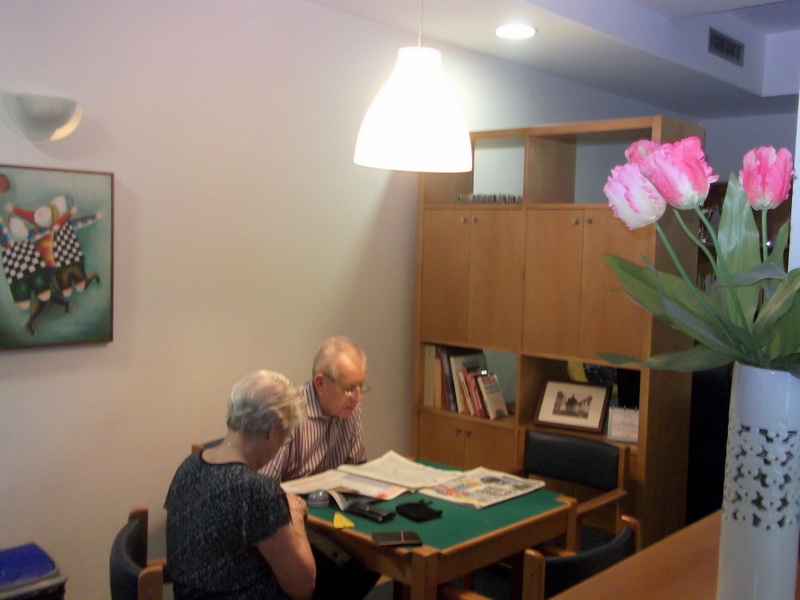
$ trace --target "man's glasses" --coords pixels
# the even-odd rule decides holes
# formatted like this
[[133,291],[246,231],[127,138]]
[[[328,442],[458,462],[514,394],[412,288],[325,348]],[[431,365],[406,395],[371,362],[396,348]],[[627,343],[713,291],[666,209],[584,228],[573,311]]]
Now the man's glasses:
[[363,395],[367,393],[372,389],[367,380],[362,383],[346,387],[342,387],[332,376],[323,372],[323,376],[327,378],[337,386],[347,398],[353,398],[358,391]]

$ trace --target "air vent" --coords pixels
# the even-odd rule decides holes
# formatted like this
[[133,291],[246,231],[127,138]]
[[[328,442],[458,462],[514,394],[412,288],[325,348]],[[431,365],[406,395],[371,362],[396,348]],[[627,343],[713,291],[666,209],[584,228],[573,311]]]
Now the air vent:
[[709,52],[740,66],[743,66],[744,48],[744,44],[713,29],[709,29],[709,44],[708,46]]

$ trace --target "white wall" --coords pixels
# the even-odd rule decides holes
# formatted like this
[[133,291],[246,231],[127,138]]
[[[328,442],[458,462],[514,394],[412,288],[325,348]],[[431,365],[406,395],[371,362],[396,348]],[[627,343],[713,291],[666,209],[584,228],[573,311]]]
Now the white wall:
[[[416,37],[297,0],[3,0],[0,27],[0,90],[70,96],[84,102],[86,115],[77,132],[60,142],[34,144],[0,123],[0,163],[115,172],[115,328],[113,344],[0,352],[0,549],[33,540],[45,548],[68,576],[67,598],[87,600],[107,598],[107,555],[112,538],[133,505],[150,506],[155,554],[163,554],[163,498],[172,475],[192,443],[224,434],[224,405],[232,383],[254,368],[275,368],[300,383],[307,377],[313,352],[324,336],[344,332],[361,343],[369,355],[369,377],[375,389],[364,402],[367,443],[371,458],[391,449],[410,451],[409,411],[416,176],[357,167],[352,162],[353,143],[365,109],[391,70],[398,47],[414,42]],[[650,114],[653,109],[467,52],[445,47],[444,64],[465,104],[471,130]],[[8,310],[8,289],[0,284],[3,311]]]
[[741,171],[744,154],[754,148],[761,146],[785,147],[794,152],[797,124],[797,113],[755,117],[746,117],[708,120],[701,123],[706,129],[705,150],[707,160],[721,180],[728,180],[731,172],[737,175]]

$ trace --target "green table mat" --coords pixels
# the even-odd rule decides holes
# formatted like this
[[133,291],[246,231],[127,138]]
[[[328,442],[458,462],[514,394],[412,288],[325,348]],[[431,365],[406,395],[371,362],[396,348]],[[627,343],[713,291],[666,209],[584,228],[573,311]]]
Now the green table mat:
[[[379,523],[351,513],[342,513],[353,522],[357,531],[368,535],[377,531],[397,531],[402,530],[418,532],[425,544],[439,550],[443,550],[486,533],[563,505],[557,498],[560,494],[544,489],[540,489],[506,501],[485,508],[479,509],[429,497],[418,493],[405,494],[393,500],[376,502],[376,506],[394,511],[398,504],[423,500],[430,503],[430,507],[442,511],[442,517],[419,523],[397,514],[389,521]],[[309,514],[332,523],[335,512],[340,512],[332,498],[330,507],[309,507]]]

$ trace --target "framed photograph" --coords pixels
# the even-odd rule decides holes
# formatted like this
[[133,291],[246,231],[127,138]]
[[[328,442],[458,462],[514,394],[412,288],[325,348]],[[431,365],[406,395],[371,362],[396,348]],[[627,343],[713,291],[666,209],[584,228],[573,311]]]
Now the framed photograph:
[[114,181],[112,173],[62,170],[19,166],[0,165],[0,257],[2,261],[4,281],[0,283],[0,349],[19,349],[70,344],[111,342],[113,335],[113,207]]
[[603,428],[610,390],[609,386],[555,381],[548,381],[544,390],[535,422],[540,424],[596,432],[601,432]]

